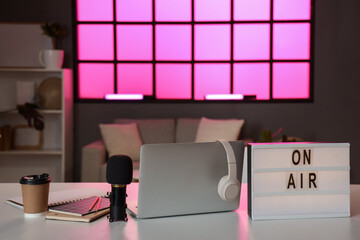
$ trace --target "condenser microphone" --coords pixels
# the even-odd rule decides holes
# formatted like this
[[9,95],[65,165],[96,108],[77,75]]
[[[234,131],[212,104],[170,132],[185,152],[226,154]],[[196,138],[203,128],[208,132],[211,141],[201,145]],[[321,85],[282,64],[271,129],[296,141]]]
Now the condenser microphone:
[[106,173],[107,182],[112,185],[112,189],[109,197],[110,199],[110,213],[109,220],[110,222],[117,221],[127,221],[127,217],[126,210],[127,206],[126,201],[127,194],[126,193],[126,185],[132,183],[133,169],[132,161],[130,157],[125,155],[113,155],[108,159]]

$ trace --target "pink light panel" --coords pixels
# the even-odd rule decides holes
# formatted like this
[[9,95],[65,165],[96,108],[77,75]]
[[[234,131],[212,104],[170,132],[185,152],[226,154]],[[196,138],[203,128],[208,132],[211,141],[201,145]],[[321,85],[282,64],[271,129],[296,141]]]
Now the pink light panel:
[[195,21],[229,21],[230,19],[230,0],[195,0],[195,8],[194,6],[195,14]]
[[256,99],[261,100],[270,100],[270,77],[269,79],[270,68],[269,63],[234,63],[234,93],[246,95],[256,95]]
[[79,74],[78,72],[79,95],[80,98],[99,99],[103,99],[106,94],[114,92],[114,65],[105,63],[79,63],[78,68]]
[[207,94],[230,94],[230,64],[195,64],[195,100],[204,100]]
[[191,99],[191,64],[156,64],[156,99]]
[[152,25],[117,25],[117,60],[152,60]]
[[151,22],[152,20],[152,0],[117,0],[116,3],[116,20],[119,22],[127,22],[132,21],[137,22],[141,21],[142,22]]
[[274,0],[274,20],[309,20],[311,15],[311,0]]
[[163,21],[167,22],[172,21],[191,21],[191,0],[154,0],[155,2],[155,17],[156,21]]
[[298,98],[300,99],[309,98],[309,63],[274,63],[273,68],[273,99],[294,99]]
[[191,60],[191,25],[156,25],[156,60]]
[[100,24],[96,25],[90,24],[78,24],[78,60],[114,60],[114,53],[113,30],[113,25],[109,24]]
[[117,72],[118,76],[117,81],[117,92],[120,93],[128,93],[126,94],[140,93],[144,95],[153,95],[153,71],[152,64],[117,64]]
[[[270,0],[234,0],[234,20],[270,20]],[[291,0],[286,0],[289,1],[293,1]]]
[[275,23],[273,31],[273,59],[310,59],[310,23]]
[[270,54],[270,24],[234,24],[234,60],[269,60]]
[[113,0],[77,0],[77,20],[80,21],[113,21]]
[[215,25],[205,24],[195,25],[195,60],[230,60],[230,24],[219,24]]

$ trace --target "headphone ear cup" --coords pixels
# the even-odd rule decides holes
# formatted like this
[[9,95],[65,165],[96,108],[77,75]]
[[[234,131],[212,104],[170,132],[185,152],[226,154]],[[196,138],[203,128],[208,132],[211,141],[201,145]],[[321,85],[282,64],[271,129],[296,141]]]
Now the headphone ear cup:
[[218,193],[222,199],[226,201],[230,201],[236,199],[240,192],[240,184],[238,180],[236,179],[235,181],[230,179],[228,175],[221,178],[218,185]]

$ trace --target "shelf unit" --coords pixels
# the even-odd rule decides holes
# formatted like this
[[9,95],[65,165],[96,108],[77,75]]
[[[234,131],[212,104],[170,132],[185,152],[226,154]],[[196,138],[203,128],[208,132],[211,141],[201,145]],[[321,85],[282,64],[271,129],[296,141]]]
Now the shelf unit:
[[45,172],[49,173],[54,182],[72,181],[73,177],[73,90],[72,69],[51,70],[40,68],[0,68],[0,126],[9,125],[13,127],[17,125],[27,125],[27,121],[16,111],[16,81],[34,81],[37,88],[46,78],[55,77],[62,79],[62,105],[61,109],[40,109],[39,113],[44,116],[45,127],[43,131],[43,144],[41,149],[37,150],[18,150],[0,151],[0,182],[18,182],[23,175],[33,174],[37,174]]

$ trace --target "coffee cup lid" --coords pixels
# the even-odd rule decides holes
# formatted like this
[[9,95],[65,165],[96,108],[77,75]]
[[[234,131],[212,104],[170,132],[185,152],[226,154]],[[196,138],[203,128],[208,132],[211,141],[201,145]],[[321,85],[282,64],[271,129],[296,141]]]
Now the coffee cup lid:
[[35,185],[41,184],[45,184],[51,182],[51,177],[46,173],[42,173],[44,174],[33,175],[23,176],[20,180],[20,184]]

